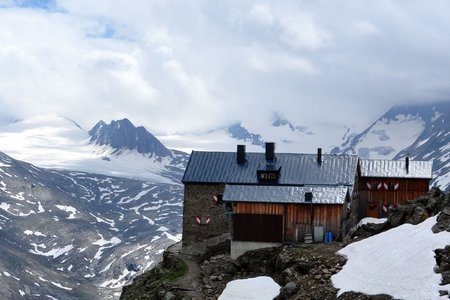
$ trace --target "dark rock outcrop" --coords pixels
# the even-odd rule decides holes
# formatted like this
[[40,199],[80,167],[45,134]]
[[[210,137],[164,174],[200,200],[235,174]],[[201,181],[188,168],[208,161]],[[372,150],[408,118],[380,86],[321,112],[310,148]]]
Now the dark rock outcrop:
[[109,124],[107,124],[103,121],[99,121],[89,132],[90,138],[91,136],[90,142],[98,145],[108,145],[115,149],[115,154],[119,153],[121,149],[135,150],[139,153],[148,154],[151,156],[164,157],[172,157],[171,151],[165,147],[162,143],[142,126],[136,127],[126,118],[118,121],[113,121]]
[[442,279],[441,284],[442,285],[450,284],[450,245],[448,246],[447,246],[443,249],[436,249],[435,251],[435,255],[437,266],[436,273],[440,273],[442,275]]
[[366,224],[352,230],[350,234],[350,239],[358,238],[358,239],[370,237],[371,236],[401,225],[407,223],[415,225],[421,223],[429,217],[437,215],[437,223],[432,229],[434,233],[447,230],[450,231],[450,194],[447,195],[438,188],[432,188],[426,195],[414,200],[410,201],[405,205],[397,207],[389,212],[388,219],[384,224]]
[[153,300],[161,299],[168,300],[181,299],[180,294],[173,290],[172,283],[173,281],[182,276],[187,272],[187,264],[178,256],[166,251],[163,256],[163,261],[155,268],[135,278],[132,285],[124,286],[122,292],[120,299],[122,300],[155,299]]

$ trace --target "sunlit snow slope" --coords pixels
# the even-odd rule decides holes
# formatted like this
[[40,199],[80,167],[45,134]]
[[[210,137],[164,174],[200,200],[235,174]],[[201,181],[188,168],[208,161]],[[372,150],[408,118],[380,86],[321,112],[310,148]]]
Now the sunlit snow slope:
[[160,156],[149,153],[140,153],[134,149],[117,149],[105,143],[99,144],[92,142],[88,132],[73,121],[63,117],[54,115],[43,115],[0,127],[0,150],[15,158],[32,163],[40,167],[79,171],[123,177],[148,180],[165,183],[174,182],[174,176],[168,169],[182,174],[183,166],[187,161],[187,155],[178,151],[169,151],[170,155]]
[[362,292],[369,295],[384,294],[390,295],[397,299],[419,300],[424,299],[442,299],[439,294],[439,290],[450,290],[449,286],[441,286],[440,283],[442,278],[440,274],[436,274],[434,270],[436,263],[434,249],[443,248],[450,242],[450,233],[446,231],[434,234],[431,229],[436,222],[436,217],[432,217],[417,225],[406,224],[355,243],[349,245],[338,252],[347,258],[347,262],[339,273],[332,276],[332,282],[339,290],[339,294],[348,291]]

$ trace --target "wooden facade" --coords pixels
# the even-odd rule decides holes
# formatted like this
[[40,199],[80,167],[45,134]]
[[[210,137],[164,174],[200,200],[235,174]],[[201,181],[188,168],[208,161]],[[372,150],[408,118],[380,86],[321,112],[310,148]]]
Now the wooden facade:
[[[288,204],[266,203],[238,203],[233,203],[233,210],[234,216],[246,216],[251,215],[266,216],[280,216],[282,219],[282,230],[281,235],[268,242],[276,242],[280,241],[287,242],[304,242],[305,234],[312,233],[313,227],[318,226],[322,226],[325,232],[329,231],[333,232],[333,236],[337,237],[342,234],[342,230],[347,220],[347,212],[344,204]],[[268,222],[251,228],[255,231],[251,234],[245,234],[248,240],[259,241],[260,232],[269,231],[272,224]],[[249,228],[242,228],[242,222],[237,223],[233,222],[233,238],[242,236],[242,231],[249,232]]]
[[366,217],[372,217],[377,218],[386,217],[389,210],[400,205],[404,205],[407,201],[415,199],[426,194],[429,188],[429,183],[430,179],[404,178],[393,178],[371,177],[359,177],[357,185],[357,193],[354,194],[354,199],[358,206],[358,214],[359,218]]

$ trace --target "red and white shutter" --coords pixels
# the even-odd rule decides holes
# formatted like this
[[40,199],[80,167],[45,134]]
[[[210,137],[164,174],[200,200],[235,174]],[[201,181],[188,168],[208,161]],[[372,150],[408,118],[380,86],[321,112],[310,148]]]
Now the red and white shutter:
[[200,225],[208,225],[211,221],[211,217],[209,216],[196,216],[195,219],[196,223]]

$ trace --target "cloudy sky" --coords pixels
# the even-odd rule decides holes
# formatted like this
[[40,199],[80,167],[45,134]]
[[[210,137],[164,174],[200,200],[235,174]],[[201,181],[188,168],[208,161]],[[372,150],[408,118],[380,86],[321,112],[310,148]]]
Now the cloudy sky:
[[450,1],[255,1],[233,0],[229,1],[103,0],[0,0],[0,114],[24,118],[41,113],[57,113],[73,119],[89,129],[99,119],[109,120],[125,117],[157,134],[205,131],[239,121],[268,123],[276,111],[298,125],[308,126],[316,120],[366,126],[394,104],[450,100]]

